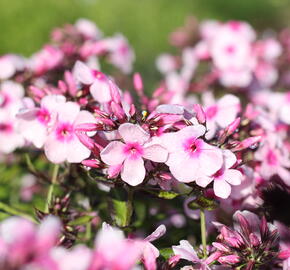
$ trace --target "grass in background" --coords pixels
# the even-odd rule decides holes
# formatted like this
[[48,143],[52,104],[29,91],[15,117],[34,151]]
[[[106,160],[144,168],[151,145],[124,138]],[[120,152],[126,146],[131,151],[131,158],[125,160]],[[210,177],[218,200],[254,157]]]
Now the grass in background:
[[145,77],[155,77],[154,59],[160,52],[172,50],[168,43],[168,34],[175,28],[182,25],[187,15],[195,15],[199,20],[208,18],[225,20],[232,19],[248,20],[254,27],[263,28],[278,28],[286,24],[287,19],[285,10],[288,10],[288,0],[188,0],[0,0],[0,25],[1,29],[0,46],[0,54],[11,52],[29,55],[37,50],[48,40],[51,29],[68,22],[73,23],[78,17],[84,17],[93,20],[103,31],[107,35],[117,32],[121,32],[127,37],[134,48],[137,55],[136,70],[141,71]]

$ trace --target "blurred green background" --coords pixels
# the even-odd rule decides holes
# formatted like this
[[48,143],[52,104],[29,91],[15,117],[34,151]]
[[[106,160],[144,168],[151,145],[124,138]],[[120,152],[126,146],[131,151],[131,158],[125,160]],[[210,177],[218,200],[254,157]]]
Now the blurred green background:
[[148,75],[154,72],[154,59],[160,52],[172,50],[168,43],[168,34],[175,28],[182,25],[187,15],[194,15],[199,19],[211,18],[224,20],[235,19],[248,20],[255,28],[262,29],[269,28],[278,29],[289,24],[290,1],[286,0],[0,0],[0,26],[1,32],[0,41],[0,54],[11,52],[29,55],[40,48],[49,38],[50,29],[68,22],[73,23],[78,17],[84,17],[93,20],[103,31],[107,35],[117,32],[121,32],[126,35],[135,50],[137,58],[136,69]]

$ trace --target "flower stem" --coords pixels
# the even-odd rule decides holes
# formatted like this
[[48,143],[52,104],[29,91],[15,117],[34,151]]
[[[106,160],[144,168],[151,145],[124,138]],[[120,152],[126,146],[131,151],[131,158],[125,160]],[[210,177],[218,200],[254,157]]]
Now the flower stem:
[[133,214],[133,196],[134,192],[133,188],[129,187],[127,191],[128,192],[127,205],[127,213],[126,222],[126,226],[130,226],[132,214]]
[[19,210],[12,207],[2,202],[0,202],[0,210],[1,210],[7,213],[8,214],[22,217],[31,221],[34,223],[38,223],[37,222],[34,218],[27,214],[20,211]]
[[207,256],[207,251],[206,234],[206,221],[204,209],[200,209],[200,221],[201,231],[201,235],[203,251],[204,258],[208,257]]
[[53,168],[53,171],[50,185],[48,190],[46,203],[45,208],[45,212],[48,213],[50,204],[51,204],[52,198],[53,193],[55,185],[57,182],[57,177],[59,169],[59,165],[57,164],[55,164]]

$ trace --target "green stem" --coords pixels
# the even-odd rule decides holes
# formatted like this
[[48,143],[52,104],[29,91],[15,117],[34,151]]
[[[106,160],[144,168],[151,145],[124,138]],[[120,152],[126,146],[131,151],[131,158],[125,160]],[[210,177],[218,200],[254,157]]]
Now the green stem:
[[31,221],[35,223],[37,223],[35,219],[29,215],[20,211],[19,210],[12,207],[2,202],[0,202],[0,210],[1,210],[7,213],[8,214],[22,217]]
[[206,221],[204,209],[201,209],[200,212],[200,221],[201,231],[201,235],[203,251],[204,258],[208,257],[207,256],[207,251],[206,234]]
[[133,198],[134,192],[133,188],[129,187],[128,190],[127,208],[127,215],[126,222],[126,226],[129,226],[131,222],[131,218],[133,213]]
[[59,169],[59,165],[57,164],[55,164],[53,170],[51,181],[50,185],[48,190],[46,203],[45,208],[45,212],[48,213],[49,209],[50,204],[51,206],[52,197],[55,185],[56,185],[57,181],[57,177]]

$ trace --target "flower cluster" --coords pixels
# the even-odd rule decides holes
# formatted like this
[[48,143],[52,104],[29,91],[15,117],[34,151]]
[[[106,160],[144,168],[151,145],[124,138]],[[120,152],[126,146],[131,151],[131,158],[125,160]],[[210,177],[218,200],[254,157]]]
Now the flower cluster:
[[[52,31],[52,41],[28,59],[11,54],[0,57],[0,158],[8,167],[17,162],[23,167],[23,152],[30,174],[31,183],[23,186],[19,198],[8,201],[24,201],[34,207],[38,219],[43,220],[39,227],[24,219],[13,217],[0,223],[0,268],[9,270],[24,269],[64,270],[133,269],[142,265],[148,270],[165,269],[279,269],[288,267],[290,258],[289,243],[282,237],[289,234],[287,219],[275,214],[268,196],[277,186],[285,198],[290,197],[290,142],[290,93],[275,90],[286,85],[285,55],[290,54],[289,35],[260,37],[248,23],[235,21],[226,22],[206,21],[199,26],[197,42],[191,42],[187,28],[171,35],[171,42],[181,48],[181,57],[165,54],[158,57],[156,64],[163,77],[150,96],[146,90],[146,82],[139,73],[131,74],[134,54],[125,37],[119,34],[106,39],[94,23],[80,18],[74,25],[67,25]],[[163,236],[166,230],[164,224],[171,230],[163,244],[166,248],[158,250],[151,242]],[[220,231],[215,242],[206,244],[206,235],[215,234],[215,227]],[[0,208],[13,215],[19,211],[14,209],[0,203]],[[201,238],[191,226],[200,228],[195,222],[198,218],[201,222]],[[46,192],[47,197],[44,208],[38,201]],[[156,224],[160,225],[151,235],[144,237]],[[255,214],[265,210],[266,217],[260,218]],[[112,223],[116,228],[104,223],[99,232],[101,221]],[[92,232],[98,233],[94,243],[91,236]],[[234,228],[228,226],[233,214]],[[194,250],[192,244],[203,244]],[[266,218],[276,223],[267,223]],[[194,232],[195,239],[189,236]]]

